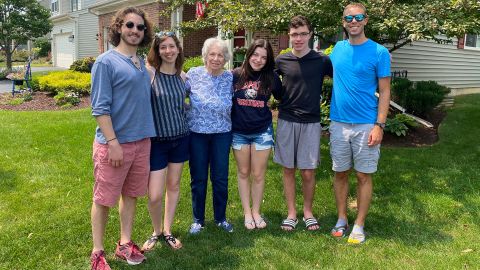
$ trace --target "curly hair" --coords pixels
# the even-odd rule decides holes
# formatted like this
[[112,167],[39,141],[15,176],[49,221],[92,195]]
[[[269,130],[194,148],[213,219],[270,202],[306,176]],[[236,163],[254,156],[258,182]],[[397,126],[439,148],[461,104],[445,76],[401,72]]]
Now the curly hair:
[[120,44],[121,37],[121,33],[119,33],[119,30],[124,23],[124,19],[128,14],[133,13],[139,16],[144,20],[144,25],[147,27],[144,31],[144,36],[142,41],[139,45],[139,47],[145,47],[151,44],[152,38],[152,26],[147,17],[144,11],[135,7],[127,7],[118,11],[112,20],[111,24],[109,28],[109,40],[112,45],[117,46]]
[[159,72],[160,72],[160,67],[162,63],[162,60],[160,56],[159,50],[160,44],[164,42],[167,38],[171,37],[173,39],[178,50],[178,54],[175,62],[176,74],[178,75],[182,72],[182,68],[184,61],[184,56],[183,49],[181,46],[180,41],[176,35],[162,35],[160,31],[160,33],[155,35],[154,39],[150,48],[147,58],[147,62]]

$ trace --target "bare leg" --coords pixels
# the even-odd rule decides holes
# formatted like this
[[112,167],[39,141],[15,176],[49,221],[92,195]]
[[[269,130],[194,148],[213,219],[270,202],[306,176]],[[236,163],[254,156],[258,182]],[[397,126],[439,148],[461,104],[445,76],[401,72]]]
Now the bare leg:
[[348,189],[349,185],[348,178],[350,171],[348,170],[349,171],[339,172],[335,172],[334,187],[335,196],[337,208],[338,218],[341,218],[347,220],[347,203]]
[[100,205],[96,203],[92,203],[91,214],[92,233],[93,243],[93,253],[100,250],[104,250],[103,242],[104,238],[106,224],[107,224],[109,209],[107,206]]
[[372,196],[372,191],[373,187],[371,174],[367,174],[358,172],[356,173],[358,182],[357,191],[357,198],[358,214],[355,223],[359,225],[364,226],[365,220],[367,215],[371,200]]
[[261,222],[261,217],[260,210],[264,192],[265,180],[265,175],[268,163],[268,159],[270,154],[270,149],[266,150],[256,150],[254,146],[251,149],[251,155],[252,181],[251,191],[252,197],[252,215],[257,225],[261,226],[258,228],[263,228],[267,225],[263,222]]
[[136,204],[136,198],[127,196],[126,195],[122,195],[120,200],[119,207],[120,223],[121,227],[120,244],[122,245],[127,243],[131,241],[131,235],[133,226]]
[[153,230],[154,230],[153,235],[159,235],[163,232],[162,228],[163,208],[163,194],[164,196],[166,178],[167,168],[163,168],[165,169],[150,172],[148,191],[148,208],[152,222]]
[[237,176],[239,193],[244,213],[245,225],[247,229],[254,229],[254,223],[250,222],[253,220],[252,213],[250,206],[250,182],[249,178],[250,174],[250,165],[251,161],[250,150],[250,145],[242,145],[241,150],[234,150],[234,155],[236,160],[237,166]]
[[166,188],[165,208],[164,229],[164,233],[167,235],[171,234],[171,227],[173,223],[175,213],[179,198],[180,182],[181,175],[183,167],[183,163],[168,163],[167,179]]
[[[303,205],[304,218],[306,219],[314,217],[313,212],[313,203],[315,192],[315,171],[312,169],[303,169],[301,170],[300,170],[302,178],[302,188],[304,199],[304,207]],[[312,230],[318,230],[319,228],[318,224],[313,226],[311,226],[307,229]]]
[[[296,219],[296,215],[295,194],[295,168],[289,168],[283,167],[283,171],[284,193],[287,205],[288,211],[288,213],[287,218],[292,219]],[[291,230],[291,228],[290,227],[282,226],[282,229],[287,230]]]

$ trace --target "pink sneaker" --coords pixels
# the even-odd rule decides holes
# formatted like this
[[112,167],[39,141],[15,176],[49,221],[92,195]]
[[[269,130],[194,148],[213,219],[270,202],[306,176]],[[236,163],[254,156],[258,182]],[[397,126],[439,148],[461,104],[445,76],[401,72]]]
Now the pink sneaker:
[[111,270],[111,269],[107,262],[105,258],[105,254],[103,250],[99,250],[101,251],[97,251],[91,254],[91,270]]
[[143,262],[146,258],[142,253],[138,246],[132,241],[129,242],[123,245],[120,245],[120,241],[119,241],[116,248],[115,255],[119,258],[123,260],[126,260],[129,265],[137,265]]

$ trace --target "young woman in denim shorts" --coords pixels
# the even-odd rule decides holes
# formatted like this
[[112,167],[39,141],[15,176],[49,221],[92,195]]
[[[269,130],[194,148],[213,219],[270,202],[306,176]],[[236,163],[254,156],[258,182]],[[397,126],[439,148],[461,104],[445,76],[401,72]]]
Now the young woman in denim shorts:
[[274,59],[272,47],[266,40],[258,39],[253,42],[247,50],[244,63],[238,68],[233,71],[233,85],[234,89],[232,111],[232,127],[233,139],[232,146],[237,165],[238,186],[244,214],[244,224],[247,229],[264,229],[267,225],[260,213],[261,204],[263,197],[265,177],[270,151],[274,144],[273,136],[272,115],[268,103],[272,93],[277,100],[281,91],[281,83],[278,76],[274,71]]

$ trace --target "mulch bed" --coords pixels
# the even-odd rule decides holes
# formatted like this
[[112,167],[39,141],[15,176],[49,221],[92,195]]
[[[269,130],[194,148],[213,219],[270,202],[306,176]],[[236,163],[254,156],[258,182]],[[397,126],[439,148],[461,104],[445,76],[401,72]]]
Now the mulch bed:
[[[418,127],[412,128],[409,129],[406,136],[397,136],[386,132],[382,142],[382,146],[402,147],[416,147],[432,145],[438,141],[438,127],[446,115],[446,111],[440,108],[435,110],[422,118],[428,121],[435,126],[432,128],[428,128],[420,124]],[[27,111],[72,110],[90,107],[90,97],[81,97],[81,101],[79,105],[68,108],[62,108],[55,103],[53,96],[48,93],[42,92],[33,92],[33,100],[17,105],[11,105],[7,103],[12,99],[11,93],[6,93],[0,94],[0,110]],[[273,118],[277,119],[278,115],[278,111],[273,111]],[[323,135],[328,136],[328,131]]]
[[[438,128],[440,124],[443,120],[446,115],[446,111],[442,108],[437,108],[429,114],[421,118],[433,124],[434,128],[428,128],[420,124],[414,128],[409,128],[406,136],[397,136],[391,133],[385,132],[382,142],[382,146],[397,147],[416,147],[427,146],[432,145],[438,141]],[[278,118],[278,111],[272,111],[274,120]],[[327,137],[329,136],[328,130],[322,134]]]
[[[25,111],[48,111],[53,110],[57,111],[62,110],[73,110],[90,107],[90,97],[81,97],[81,102],[76,106],[68,108],[63,108],[57,105],[56,104],[55,100],[51,94],[44,92],[32,92],[33,100],[25,102],[21,104],[17,105],[11,105],[7,103],[13,99],[11,93],[4,93],[0,94],[0,110]],[[15,98],[22,96],[16,94]]]

